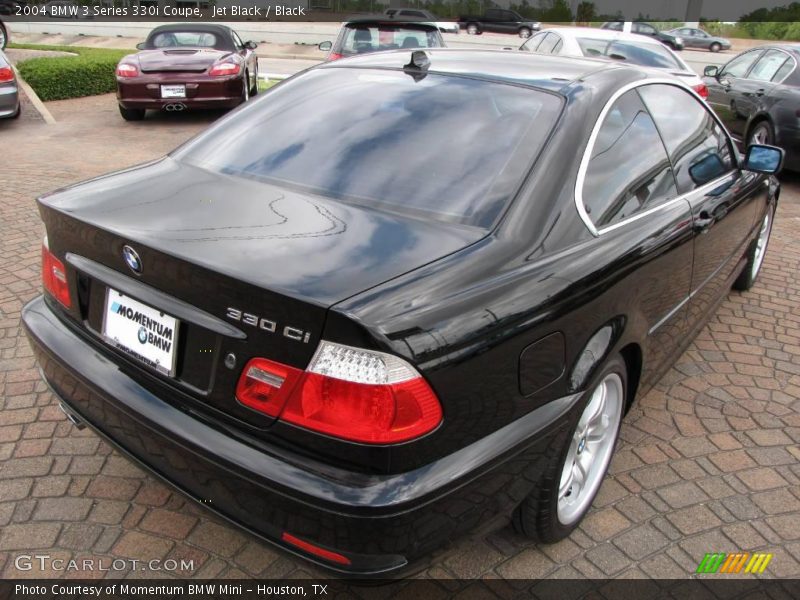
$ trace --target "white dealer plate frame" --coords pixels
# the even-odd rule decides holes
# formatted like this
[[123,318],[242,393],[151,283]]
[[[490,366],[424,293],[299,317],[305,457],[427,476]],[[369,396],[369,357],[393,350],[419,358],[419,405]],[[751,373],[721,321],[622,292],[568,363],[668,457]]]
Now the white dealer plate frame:
[[160,85],[161,99],[182,98],[186,99],[186,88],[185,84],[174,84],[172,85]]
[[[180,320],[147,304],[141,302],[110,287],[106,287],[103,315],[102,337],[106,342],[145,365],[158,372],[171,377],[175,377]],[[123,319],[110,311],[112,300],[122,299],[131,308],[164,325],[172,327],[173,334],[170,349],[167,360],[161,362],[162,352],[156,352],[142,353],[138,337],[130,333],[138,330],[135,324],[112,323],[109,319]],[[110,326],[115,331],[109,332]]]

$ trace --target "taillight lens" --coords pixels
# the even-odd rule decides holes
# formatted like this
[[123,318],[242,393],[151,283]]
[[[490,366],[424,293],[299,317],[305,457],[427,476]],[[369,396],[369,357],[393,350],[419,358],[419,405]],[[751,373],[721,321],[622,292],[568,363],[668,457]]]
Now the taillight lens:
[[277,362],[261,358],[254,358],[247,363],[237,385],[236,396],[241,403],[253,409],[273,417],[277,417],[283,408],[289,395],[303,375],[303,371]]
[[344,57],[342,54],[338,53],[331,52],[328,56],[327,59],[328,61],[332,61],[340,59]]
[[442,410],[438,398],[424,379],[404,360],[388,354],[322,341],[307,370],[303,371],[264,359],[253,359],[247,364],[237,387],[237,398],[245,405],[298,426],[349,441],[374,444],[387,444],[404,442],[423,436],[437,427],[442,419]]
[[135,65],[127,63],[120,63],[117,67],[116,74],[117,76],[125,78],[135,77],[139,75],[138,69]]
[[14,73],[11,67],[2,67],[0,70],[0,82],[8,82],[14,80]]
[[208,73],[211,76],[227,76],[234,75],[238,74],[240,70],[240,66],[238,63],[230,62],[223,62],[214,65],[211,67]]
[[70,295],[68,287],[65,268],[62,262],[50,252],[46,240],[42,246],[42,277],[44,288],[50,293],[66,308],[70,308],[71,304]]
[[694,86],[693,85],[693,89],[704,99],[707,99],[709,94],[707,86],[703,83],[701,83]]

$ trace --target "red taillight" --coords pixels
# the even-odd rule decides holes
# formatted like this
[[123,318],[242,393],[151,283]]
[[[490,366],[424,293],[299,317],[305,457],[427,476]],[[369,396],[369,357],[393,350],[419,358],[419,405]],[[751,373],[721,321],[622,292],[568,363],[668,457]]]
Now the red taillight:
[[707,86],[703,83],[701,83],[694,86],[693,85],[693,89],[704,99],[707,99],[709,94]]
[[303,374],[303,371],[280,363],[260,358],[254,358],[247,363],[237,385],[236,396],[241,403],[253,409],[273,417],[277,417],[283,408],[290,393]]
[[2,67],[0,70],[0,82],[8,82],[14,80],[14,73],[12,67]]
[[214,65],[210,69],[208,73],[211,76],[227,76],[234,75],[238,74],[240,70],[240,66],[238,63],[228,62],[223,62]]
[[70,308],[71,304],[70,295],[67,282],[66,273],[63,263],[50,252],[45,242],[42,247],[42,277],[44,288],[49,292],[66,308]]
[[341,554],[322,548],[311,543],[298,538],[286,532],[282,533],[282,540],[309,553],[322,558],[328,561],[344,565],[351,565],[351,560]]
[[237,397],[241,403],[266,414],[304,428],[349,441],[376,444],[388,444],[404,442],[423,436],[437,427],[442,419],[442,410],[438,399],[428,384],[408,363],[395,356],[322,341],[306,372],[258,357],[247,363],[237,386]]
[[332,61],[340,59],[344,57],[344,55],[343,54],[331,52],[328,56],[327,59],[328,61]]
[[139,72],[137,67],[135,65],[127,63],[121,63],[117,66],[116,75],[119,77],[127,78],[134,77],[138,76]]

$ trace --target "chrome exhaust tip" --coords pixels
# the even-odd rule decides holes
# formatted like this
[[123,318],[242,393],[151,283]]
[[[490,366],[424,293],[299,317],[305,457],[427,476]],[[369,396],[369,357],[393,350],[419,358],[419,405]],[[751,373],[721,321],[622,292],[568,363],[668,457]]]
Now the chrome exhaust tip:
[[59,407],[61,411],[65,414],[67,418],[77,429],[81,430],[86,428],[86,424],[63,402],[59,402]]
[[185,110],[186,106],[182,103],[172,103],[165,105],[164,109],[169,112],[177,112]]

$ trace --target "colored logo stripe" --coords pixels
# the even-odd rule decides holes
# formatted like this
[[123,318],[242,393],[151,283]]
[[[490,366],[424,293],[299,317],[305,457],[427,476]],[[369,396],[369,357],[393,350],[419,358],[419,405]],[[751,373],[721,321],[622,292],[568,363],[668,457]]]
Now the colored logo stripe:
[[741,572],[744,566],[744,573],[758,574],[763,573],[774,555],[766,553],[757,553],[751,554],[747,552],[731,553],[707,553],[698,566],[696,572],[699,573],[726,573],[728,574]]

